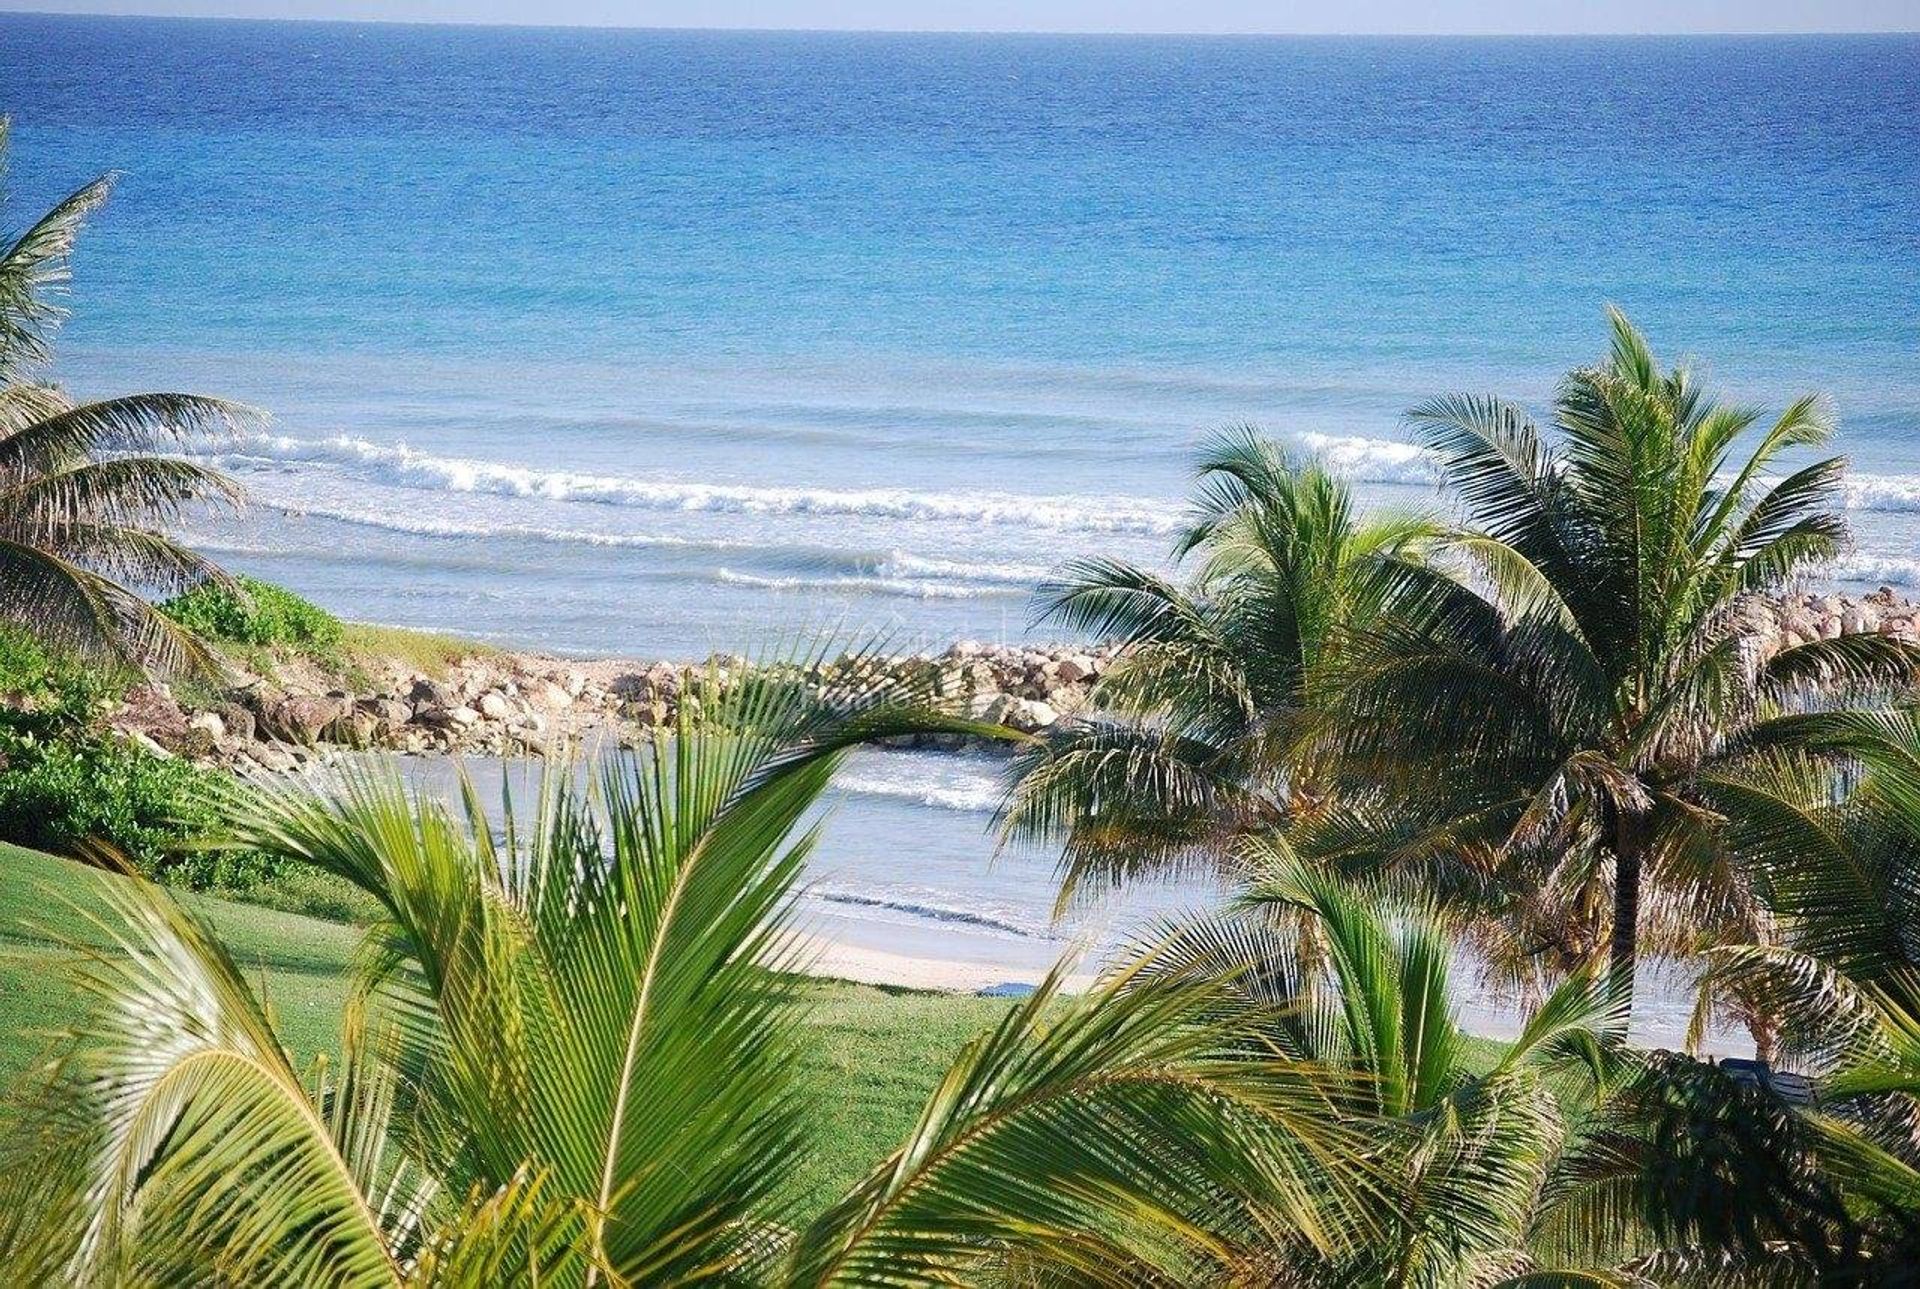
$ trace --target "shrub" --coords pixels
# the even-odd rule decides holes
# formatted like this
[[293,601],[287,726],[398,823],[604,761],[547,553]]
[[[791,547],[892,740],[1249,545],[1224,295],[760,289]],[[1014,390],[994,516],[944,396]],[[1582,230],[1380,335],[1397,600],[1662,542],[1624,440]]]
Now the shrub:
[[43,733],[84,724],[104,701],[124,688],[131,678],[95,664],[88,664],[50,649],[22,628],[0,623],[0,730]]
[[293,592],[241,574],[233,587],[207,582],[159,606],[164,614],[203,637],[218,642],[328,654],[338,651],[343,637],[343,626],[338,618]]
[[92,843],[103,842],[123,854],[141,873],[167,883],[195,889],[239,890],[274,876],[278,863],[258,853],[190,850],[183,843],[216,830],[220,821],[214,805],[220,774],[183,761],[160,758],[105,736],[71,732],[54,741],[27,731],[0,727],[0,839],[58,854],[86,856]]

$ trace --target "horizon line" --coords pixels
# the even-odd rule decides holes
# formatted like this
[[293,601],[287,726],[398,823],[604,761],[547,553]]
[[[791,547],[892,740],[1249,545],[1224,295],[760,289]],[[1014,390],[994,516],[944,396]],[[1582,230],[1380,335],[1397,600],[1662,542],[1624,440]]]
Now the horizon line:
[[0,7],[0,17],[272,24],[279,23],[344,26],[502,29],[534,31],[609,31],[751,35],[884,35],[1120,38],[1180,37],[1198,39],[1321,39],[1442,40],[1483,39],[1559,40],[1580,39],[1675,40],[1710,38],[1862,38],[1920,35],[1920,28],[1843,30],[1783,28],[1668,31],[1575,30],[1571,31],[1469,30],[1448,31],[1186,30],[1168,28],[1104,29],[765,26],[575,22],[526,22],[469,18],[324,17],[307,15],[185,14],[131,10],[104,12]]

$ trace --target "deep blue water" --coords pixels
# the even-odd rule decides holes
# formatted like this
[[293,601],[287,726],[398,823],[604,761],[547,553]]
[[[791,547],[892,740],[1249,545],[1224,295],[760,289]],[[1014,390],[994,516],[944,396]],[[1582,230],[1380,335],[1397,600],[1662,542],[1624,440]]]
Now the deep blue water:
[[276,413],[275,437],[227,457],[267,503],[248,526],[195,532],[230,557],[363,618],[447,625],[568,649],[699,655],[793,625],[844,621],[927,636],[1021,634],[1032,580],[1073,551],[1159,555],[1198,432],[1249,419],[1333,453],[1379,504],[1431,505],[1421,466],[1398,441],[1401,411],[1441,390],[1493,388],[1541,401],[1559,372],[1600,353],[1605,300],[1744,397],[1777,403],[1807,387],[1831,391],[1861,472],[1852,576],[1914,581],[1920,456],[1920,39],[1218,39],[668,33],[0,16],[0,107],[16,118],[11,221],[103,168],[125,176],[82,251],[62,374],[83,391],[182,385],[246,398]]

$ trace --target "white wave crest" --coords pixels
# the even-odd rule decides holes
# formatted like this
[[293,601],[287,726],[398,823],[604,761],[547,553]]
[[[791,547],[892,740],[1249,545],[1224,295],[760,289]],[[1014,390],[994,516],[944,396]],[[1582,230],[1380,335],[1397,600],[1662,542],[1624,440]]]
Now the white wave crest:
[[850,772],[837,777],[833,786],[841,792],[909,801],[932,808],[964,813],[991,813],[999,807],[1004,791],[996,779],[986,778],[976,781],[933,783]]
[[816,887],[808,890],[805,895],[822,902],[861,910],[868,915],[884,919],[889,915],[921,921],[961,925],[975,932],[1022,939],[1050,939],[1055,938],[1040,925],[1025,925],[999,913],[961,907],[920,898],[869,894]]
[[1920,587],[1920,559],[1891,556],[1878,556],[1861,554],[1840,558],[1822,569],[1823,576],[1839,581],[1877,584],[1881,583],[1910,587]]
[[1014,563],[983,563],[916,556],[897,549],[885,560],[875,566],[874,572],[882,576],[909,578],[948,578],[969,582],[1030,588],[1044,580],[1051,572],[1046,566]]
[[283,508],[292,514],[402,534],[438,538],[500,540],[618,548],[655,549],[740,550],[753,548],[754,543],[716,538],[688,538],[662,534],[614,533],[591,530],[552,528],[524,525],[471,524],[409,517],[390,513],[378,514],[330,506],[303,505]]
[[319,463],[361,473],[383,482],[438,491],[582,502],[654,510],[741,513],[842,515],[1085,531],[1169,533],[1182,522],[1176,506],[1143,498],[1069,495],[1026,495],[989,491],[956,493],[887,488],[853,489],[763,486],[646,479],[550,470],[419,452],[403,444],[383,445],[346,435],[320,440],[260,434],[216,458],[231,469],[264,462]]
[[769,590],[785,591],[789,590],[863,593],[919,599],[971,599],[1019,594],[1017,588],[1003,585],[987,587],[962,585],[951,582],[854,575],[810,576],[772,576],[746,573],[723,567],[716,572],[717,580],[725,584]]
[[1303,432],[1294,436],[1299,443],[1337,473],[1358,481],[1410,484],[1431,484],[1437,478],[1431,455],[1416,445],[1355,435],[1332,435],[1316,432]]
[[1847,509],[1874,512],[1920,512],[1920,477],[1857,474],[1848,476],[1844,484]]

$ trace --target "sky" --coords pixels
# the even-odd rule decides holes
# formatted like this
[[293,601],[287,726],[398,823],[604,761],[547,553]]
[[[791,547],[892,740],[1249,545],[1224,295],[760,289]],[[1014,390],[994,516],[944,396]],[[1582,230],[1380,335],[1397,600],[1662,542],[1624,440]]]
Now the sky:
[[596,26],[909,30],[1355,34],[1507,34],[1920,31],[1920,0],[870,0],[0,0],[0,12],[139,13],[156,15],[589,25]]

